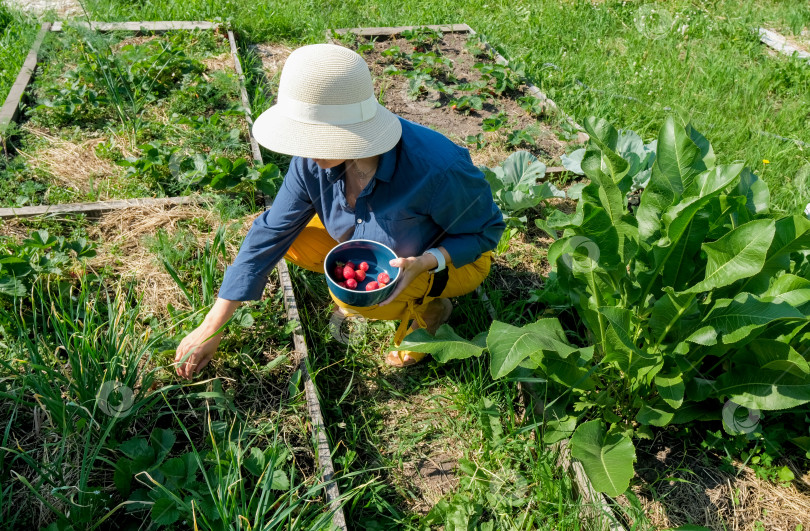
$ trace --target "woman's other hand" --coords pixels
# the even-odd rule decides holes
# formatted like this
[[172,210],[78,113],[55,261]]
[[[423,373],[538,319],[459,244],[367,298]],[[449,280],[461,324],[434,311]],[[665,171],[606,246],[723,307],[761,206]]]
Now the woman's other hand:
[[240,301],[231,301],[223,299],[218,299],[206,316],[203,323],[186,336],[181,342],[176,351],[175,364],[177,373],[180,377],[190,379],[210,362],[216,352],[224,332],[222,329],[241,303]]
[[[393,267],[401,268],[400,277],[397,281],[397,285],[391,295],[378,306],[383,306],[394,301],[399,295],[416,277],[425,272],[436,268],[438,264],[437,258],[430,254],[424,254],[417,257],[399,258],[393,259],[388,263]],[[449,255],[443,247],[438,247],[444,256],[447,266],[452,262]]]

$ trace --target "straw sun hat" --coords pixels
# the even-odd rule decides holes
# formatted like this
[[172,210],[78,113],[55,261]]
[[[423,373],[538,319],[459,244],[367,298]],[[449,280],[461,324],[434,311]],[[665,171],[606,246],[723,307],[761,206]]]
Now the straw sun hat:
[[253,134],[259,143],[270,150],[296,156],[324,159],[358,159],[380,154],[392,149],[401,137],[401,126],[398,118],[377,102],[369,69],[362,57],[353,51],[340,46],[328,44],[316,44],[299,48],[290,54],[281,73],[277,103],[258,117],[253,127]]

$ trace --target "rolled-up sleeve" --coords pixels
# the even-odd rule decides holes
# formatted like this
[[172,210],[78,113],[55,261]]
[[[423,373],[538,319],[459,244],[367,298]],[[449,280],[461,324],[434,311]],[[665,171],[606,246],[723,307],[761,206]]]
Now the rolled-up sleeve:
[[438,189],[434,191],[429,214],[444,232],[437,240],[437,245],[443,246],[450,256],[455,267],[460,267],[473,262],[485,252],[495,248],[505,229],[505,225],[502,214],[493,200],[491,189],[480,170],[474,166],[468,156],[453,163],[446,171]]
[[220,288],[218,296],[223,299],[237,301],[256,300],[260,299],[270,271],[288,250],[297,236],[312,218],[316,211],[304,185],[302,159],[294,158],[271,208],[256,219],[250,229],[233,264],[226,269],[223,282]]

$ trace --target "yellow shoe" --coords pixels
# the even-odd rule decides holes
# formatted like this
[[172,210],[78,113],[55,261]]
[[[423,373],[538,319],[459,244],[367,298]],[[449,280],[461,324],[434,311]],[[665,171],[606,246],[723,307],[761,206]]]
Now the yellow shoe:
[[386,364],[400,368],[416,364],[422,361],[427,354],[419,352],[415,352],[404,350],[400,350],[398,351],[390,351],[386,357]]

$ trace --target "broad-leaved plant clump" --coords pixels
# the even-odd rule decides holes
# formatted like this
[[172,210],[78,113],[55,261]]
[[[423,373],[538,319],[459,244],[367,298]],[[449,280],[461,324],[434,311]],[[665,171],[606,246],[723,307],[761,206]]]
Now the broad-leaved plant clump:
[[[810,221],[803,215],[776,217],[769,214],[767,185],[741,163],[719,164],[710,143],[698,132],[669,118],[660,130],[649,177],[637,208],[631,211],[627,204],[638,170],[648,162],[620,154],[620,133],[605,121],[591,118],[584,123],[591,138],[581,161],[582,172],[591,180],[582,190],[575,213],[554,212],[541,226],[557,238],[547,252],[557,284],[584,324],[588,338],[574,343],[557,318],[545,318],[521,327],[495,321],[489,331],[469,343],[444,326],[433,337],[421,330],[410,335],[403,348],[432,353],[440,362],[490,352],[492,377],[503,378],[522,366],[547,382],[546,443],[570,437],[573,456],[581,461],[596,489],[615,496],[627,490],[635,458],[634,438],[651,436],[653,427],[721,419],[727,433],[767,439],[768,417],[810,402]],[[809,438],[782,432],[785,441],[806,448]]]

